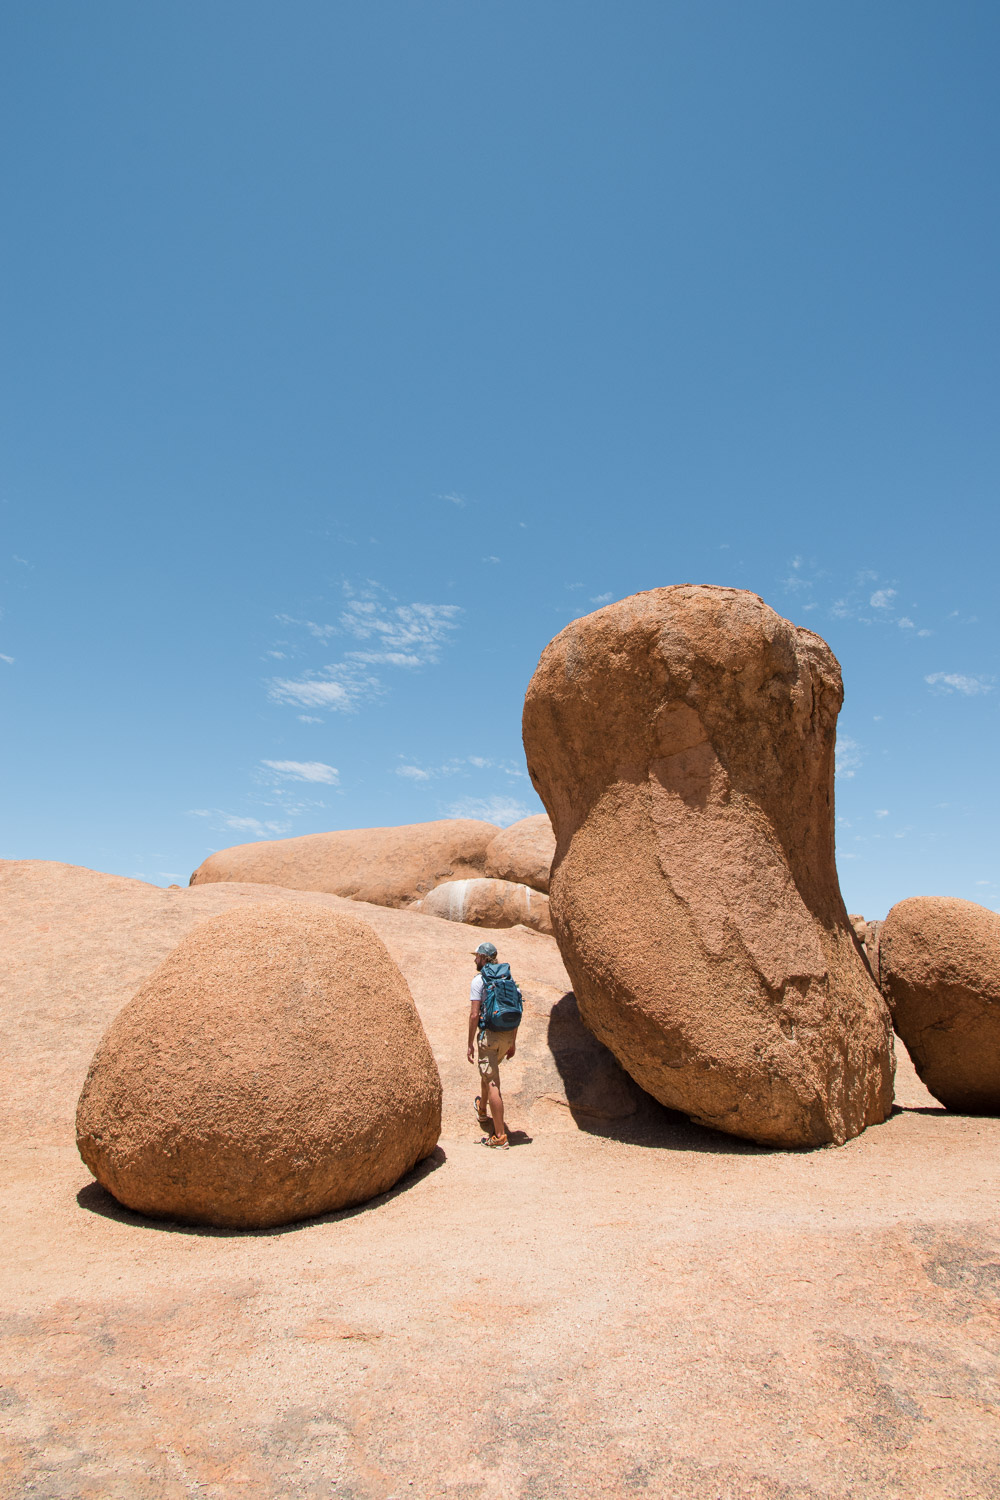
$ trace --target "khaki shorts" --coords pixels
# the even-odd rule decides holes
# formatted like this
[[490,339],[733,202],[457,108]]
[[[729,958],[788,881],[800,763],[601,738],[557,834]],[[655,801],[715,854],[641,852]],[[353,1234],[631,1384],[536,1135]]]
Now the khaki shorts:
[[500,1089],[499,1064],[504,1060],[514,1043],[517,1034],[516,1030],[497,1032],[486,1030],[478,1033],[478,1065],[481,1076],[487,1081],[496,1085]]

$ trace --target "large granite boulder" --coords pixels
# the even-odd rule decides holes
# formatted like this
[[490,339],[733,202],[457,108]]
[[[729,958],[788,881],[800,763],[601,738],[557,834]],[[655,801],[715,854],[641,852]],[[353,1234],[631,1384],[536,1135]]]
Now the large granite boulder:
[[512,824],[498,833],[487,847],[485,870],[487,876],[526,885],[545,894],[549,891],[550,869],[555,852],[555,835],[548,815],[543,813],[530,816]]
[[894,1066],[889,1015],[856,944],[838,886],[834,860],[833,757],[842,686],[838,662],[822,639],[783,620],[754,593],[684,585],[642,593],[572,623],[546,648],[527,692],[523,730],[529,770],[556,829],[557,845],[550,891],[552,922],[585,1021],[641,1085],[663,1103],[721,1130],[786,1147],[843,1141],[890,1113]]
[[202,924],[180,943],[117,1015],[96,1051],[77,1106],[77,1140],[82,1157],[102,1185],[128,1207],[155,1216],[240,1228],[272,1226],[361,1202],[386,1190],[436,1146],[441,1122],[441,1083],[432,1053],[405,980],[378,936],[357,918],[290,902],[248,905]]
[[543,934],[552,934],[548,897],[525,885],[503,880],[486,878],[446,882],[438,886],[414,906],[415,910],[452,921],[490,928],[502,928],[523,925]]
[[211,854],[191,876],[190,885],[219,881],[274,884],[290,889],[322,891],[351,899],[392,907],[406,906],[445,880],[476,877],[484,874],[487,848],[499,830],[496,824],[462,819],[392,827],[336,831],[236,846]]
[[1000,915],[962,898],[911,898],[894,905],[879,928],[878,958],[880,981],[892,1013],[894,1024],[928,1090],[949,1109],[970,1114],[1000,1114]]

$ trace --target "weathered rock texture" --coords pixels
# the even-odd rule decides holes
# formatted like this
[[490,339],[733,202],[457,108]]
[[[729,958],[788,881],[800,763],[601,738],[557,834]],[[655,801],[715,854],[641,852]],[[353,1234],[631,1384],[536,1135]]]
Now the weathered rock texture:
[[551,864],[555,853],[555,836],[549,817],[544,813],[527,817],[502,830],[493,838],[486,852],[485,872],[488,876],[529,886],[538,891],[548,894]]
[[918,1074],[931,1093],[949,1109],[971,1114],[1000,1114],[1000,915],[971,902],[955,898],[911,898],[898,903],[889,912],[879,932],[879,979],[891,1010],[895,1027],[910,1053]]
[[448,920],[493,928],[502,928],[523,925],[541,933],[552,934],[548,897],[527,886],[500,879],[472,879],[447,882],[437,887],[415,905],[414,909]]
[[881,985],[880,974],[880,936],[884,921],[875,919],[867,922],[865,940],[865,951],[876,983]]
[[190,885],[221,881],[276,884],[285,888],[319,891],[390,907],[403,907],[445,881],[480,876],[484,873],[487,847],[499,830],[495,824],[476,820],[443,820],[428,823],[393,827],[337,831],[241,845],[213,853],[191,876]]
[[842,1141],[887,1116],[892,1102],[893,1058],[889,1015],[854,940],[837,882],[834,858],[833,753],[842,689],[838,663],[821,638],[782,619],[755,595],[738,590],[684,585],[642,593],[571,624],[546,648],[527,693],[523,728],[529,771],[557,830],[550,896],[554,929],[585,1021],[643,1087],[664,1103],[718,1129],[789,1147]]
[[276,1225],[363,1201],[385,1190],[436,1147],[441,1121],[441,1085],[435,1062],[405,980],[377,935],[357,918],[287,903],[244,907],[201,925],[176,948],[116,1017],[94,1056],[79,1100],[76,1136],[82,1157],[102,1185],[129,1207],[153,1215],[237,1228]]

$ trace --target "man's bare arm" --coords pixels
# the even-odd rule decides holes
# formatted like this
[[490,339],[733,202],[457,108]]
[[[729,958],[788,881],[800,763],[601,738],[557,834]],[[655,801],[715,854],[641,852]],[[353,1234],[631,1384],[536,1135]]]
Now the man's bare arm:
[[478,999],[471,1002],[468,1035],[468,1047],[467,1056],[470,1063],[475,1062],[475,1041],[480,1008]]

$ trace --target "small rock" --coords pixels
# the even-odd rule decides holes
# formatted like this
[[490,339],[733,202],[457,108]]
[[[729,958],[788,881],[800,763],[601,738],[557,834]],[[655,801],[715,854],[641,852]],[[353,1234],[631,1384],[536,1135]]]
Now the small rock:
[[555,837],[548,814],[543,813],[530,816],[512,824],[494,837],[486,851],[485,874],[490,877],[527,885],[543,893],[548,893],[552,860],[555,852]]
[[548,897],[525,885],[498,879],[471,879],[446,882],[437,887],[412,908],[429,915],[489,928],[503,928],[522,925],[542,934],[552,934]]

